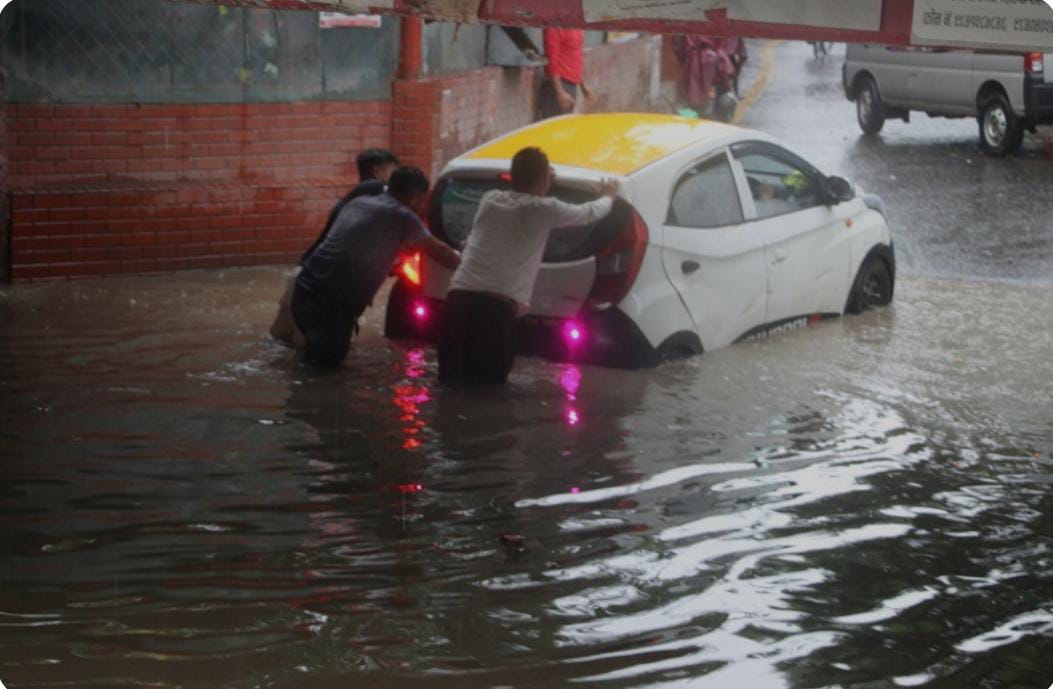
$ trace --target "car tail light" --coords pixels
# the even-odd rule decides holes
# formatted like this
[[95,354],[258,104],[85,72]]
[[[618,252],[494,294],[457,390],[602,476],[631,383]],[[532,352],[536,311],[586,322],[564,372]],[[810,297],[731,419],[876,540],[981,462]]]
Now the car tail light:
[[626,295],[636,278],[643,260],[645,250],[649,237],[648,229],[644,221],[635,210],[630,210],[629,217],[617,238],[596,256],[597,273],[595,282],[587,298],[586,302],[592,310],[603,310],[618,303]]
[[422,282],[421,254],[418,252],[404,259],[398,269],[398,274],[407,280],[412,286],[420,286]]
[[581,324],[574,321],[569,321],[565,323],[563,331],[564,337],[568,344],[573,347],[582,344],[585,338],[585,329]]
[[1043,74],[1044,68],[1044,55],[1040,52],[1030,52],[1025,57],[1025,71],[1030,74],[1035,75]]

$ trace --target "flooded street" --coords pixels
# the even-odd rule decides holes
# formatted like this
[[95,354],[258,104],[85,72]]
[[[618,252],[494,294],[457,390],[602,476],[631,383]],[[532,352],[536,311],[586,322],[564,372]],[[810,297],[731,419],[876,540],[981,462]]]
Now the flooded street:
[[[382,338],[382,307],[370,310],[348,361],[338,373],[313,373],[265,335],[284,281],[279,267],[18,285],[0,290],[0,673],[7,687],[320,688],[603,688],[1046,687],[1053,679],[1053,288],[1050,271],[1050,165],[1032,142],[1030,158],[976,161],[997,177],[997,166],[1041,166],[1046,201],[1026,197],[1021,244],[986,233],[984,217],[946,240],[932,216],[922,168],[897,187],[886,169],[858,154],[844,173],[885,196],[897,217],[896,244],[905,250],[893,306],[638,372],[520,359],[506,389],[452,390],[439,386],[434,349]],[[827,92],[838,130],[816,152],[816,162],[836,162],[857,137],[850,104]],[[802,105],[773,85],[771,106],[761,100],[744,123],[753,127]],[[957,122],[951,149],[975,147],[975,123]],[[786,45],[787,57],[804,59],[808,46]],[[1018,193],[1007,183],[986,193]]]

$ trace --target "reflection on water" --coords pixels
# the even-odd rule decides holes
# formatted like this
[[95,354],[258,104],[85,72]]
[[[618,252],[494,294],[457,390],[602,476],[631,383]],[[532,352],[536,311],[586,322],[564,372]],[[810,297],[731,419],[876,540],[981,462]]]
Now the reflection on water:
[[252,270],[18,287],[5,294],[0,342],[0,529],[0,677],[8,686],[251,687],[403,687],[422,680],[437,687],[618,687],[1047,686],[1053,641],[1052,574],[1053,307],[1051,287],[904,280],[894,308],[644,371],[617,371],[523,359],[504,389],[448,390],[438,385],[432,349],[381,339],[374,309],[348,364],[339,373],[310,372],[263,336],[282,282],[279,270]]

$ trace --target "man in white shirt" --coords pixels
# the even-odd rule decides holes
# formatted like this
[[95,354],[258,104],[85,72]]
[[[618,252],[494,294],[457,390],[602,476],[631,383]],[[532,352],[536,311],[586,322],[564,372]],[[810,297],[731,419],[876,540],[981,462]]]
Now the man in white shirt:
[[597,222],[610,212],[619,187],[617,180],[603,180],[598,187],[601,198],[585,204],[569,204],[547,195],[555,175],[546,155],[538,148],[530,147],[516,152],[511,165],[511,191],[498,190],[487,192],[480,202],[460,265],[453,276],[445,306],[439,345],[439,375],[442,382],[504,383],[514,362],[517,318],[526,313],[550,230]]

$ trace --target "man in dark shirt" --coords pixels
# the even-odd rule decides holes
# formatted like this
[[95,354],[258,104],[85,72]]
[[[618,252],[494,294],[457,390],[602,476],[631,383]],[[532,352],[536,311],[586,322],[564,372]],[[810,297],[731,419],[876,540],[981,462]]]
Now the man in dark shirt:
[[[383,192],[388,179],[392,173],[399,165],[397,158],[389,150],[377,148],[363,150],[357,157],[356,161],[360,182],[354,187],[333,207],[321,233],[301,257],[299,262],[301,266],[323,241],[330,231],[333,224],[345,206],[354,199],[364,195],[375,195]],[[272,337],[285,344],[296,347],[302,347],[304,341],[302,333],[296,328],[291,312],[291,298],[299,267],[287,276],[285,289],[279,300],[279,308],[269,331]]]
[[422,251],[444,267],[454,269],[461,263],[458,254],[428,233],[417,214],[426,199],[429,183],[422,171],[412,167],[400,167],[391,175],[387,191],[376,195],[358,197],[347,204],[336,218],[329,233],[303,263],[292,297],[292,316],[306,340],[305,364],[330,367],[339,366],[347,356],[351,337],[358,319],[388,275],[400,250]]
[[346,205],[355,198],[365,195],[373,195],[382,193],[390,176],[399,165],[398,159],[389,151],[385,149],[373,148],[362,151],[357,157],[356,161],[360,182],[338,201],[332,210],[320,235],[304,254],[301,258],[301,265],[308,257],[321,243],[329,232],[335,220]]

